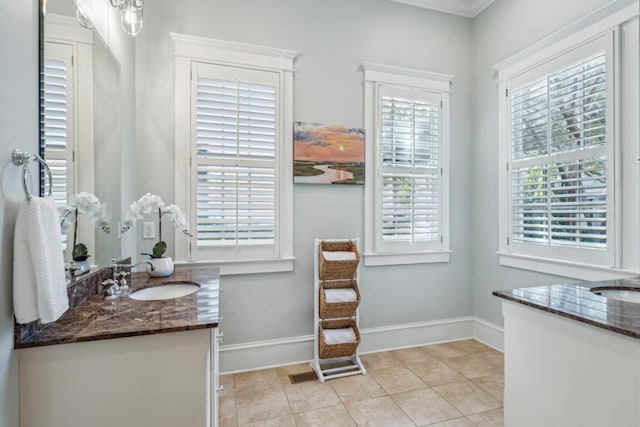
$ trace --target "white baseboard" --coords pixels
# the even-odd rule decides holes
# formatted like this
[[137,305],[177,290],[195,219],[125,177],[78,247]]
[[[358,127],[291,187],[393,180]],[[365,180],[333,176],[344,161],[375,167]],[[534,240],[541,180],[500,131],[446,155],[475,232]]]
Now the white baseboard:
[[310,335],[286,339],[255,342],[233,345],[222,345],[220,348],[220,373],[226,374],[274,367],[302,363],[306,363],[313,358],[313,353],[314,337]]
[[477,317],[474,318],[473,338],[479,341],[504,353],[504,329],[501,327]]
[[468,317],[457,318],[407,324],[395,325],[387,327],[373,328],[360,330],[361,338],[359,349],[360,353],[372,353],[429,344],[467,339],[472,337],[473,329],[473,317]]
[[[359,351],[364,354],[460,340],[474,338],[492,347],[502,351],[503,347],[502,328],[478,318],[469,316],[464,317],[425,322],[421,322],[360,330],[361,340]],[[309,335],[284,339],[255,342],[233,345],[223,345],[220,349],[220,367],[223,374],[240,372],[308,362],[313,358],[314,337]]]

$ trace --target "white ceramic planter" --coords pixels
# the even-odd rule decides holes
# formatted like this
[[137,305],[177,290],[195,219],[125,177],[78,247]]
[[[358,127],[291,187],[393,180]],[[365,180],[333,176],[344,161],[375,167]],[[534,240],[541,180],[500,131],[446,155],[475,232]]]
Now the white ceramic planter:
[[75,265],[78,269],[74,272],[76,276],[90,272],[91,266],[88,260],[83,260],[85,261],[75,261]]
[[174,265],[171,257],[164,257],[160,258],[152,258],[148,260],[154,265],[155,269],[152,271],[148,265],[146,268],[146,273],[151,277],[164,277],[168,276],[172,274],[174,270]]

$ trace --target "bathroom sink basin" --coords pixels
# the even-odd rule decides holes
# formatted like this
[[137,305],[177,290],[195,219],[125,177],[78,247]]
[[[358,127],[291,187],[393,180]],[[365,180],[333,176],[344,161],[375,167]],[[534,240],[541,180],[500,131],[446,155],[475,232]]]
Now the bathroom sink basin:
[[640,288],[614,288],[600,287],[591,289],[591,292],[604,297],[617,300],[629,302],[640,303]]
[[189,295],[197,291],[200,287],[199,285],[193,282],[169,282],[135,291],[130,294],[130,298],[137,300],[151,301],[158,300],[164,300],[176,298]]

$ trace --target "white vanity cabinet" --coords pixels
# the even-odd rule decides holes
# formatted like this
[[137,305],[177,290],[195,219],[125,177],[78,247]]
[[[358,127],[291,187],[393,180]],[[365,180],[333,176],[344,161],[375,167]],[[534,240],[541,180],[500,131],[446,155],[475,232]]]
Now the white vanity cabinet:
[[505,362],[504,427],[601,427],[605,426],[626,427],[640,427],[640,340],[521,304],[506,301],[502,303],[505,323]]
[[38,347],[19,350],[20,376],[20,427],[142,427],[149,426],[158,427],[217,426],[218,378],[218,327],[195,330]]

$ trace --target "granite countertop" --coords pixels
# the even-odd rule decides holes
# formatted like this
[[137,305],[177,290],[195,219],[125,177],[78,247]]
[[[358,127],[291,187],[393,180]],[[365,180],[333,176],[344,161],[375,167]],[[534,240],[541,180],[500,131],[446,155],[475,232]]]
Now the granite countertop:
[[600,287],[626,288],[633,290],[640,290],[640,278],[633,278],[596,282],[588,282],[568,284],[561,284],[529,287],[510,290],[494,291],[493,295],[501,298],[565,317],[631,337],[640,339],[640,303],[621,301],[594,294],[591,290]]
[[[219,270],[215,268],[177,268],[171,276],[162,278],[149,278],[146,273],[133,273],[129,281],[130,290],[129,294],[137,290],[167,282],[178,281],[194,282],[200,285],[200,289],[195,293],[174,299],[151,301],[134,300],[127,295],[121,295],[115,300],[105,300],[101,292],[95,292],[77,304],[70,301],[71,308],[59,319],[55,322],[43,325],[16,325],[14,336],[14,348],[23,348],[97,340],[218,327],[219,317]],[[74,299],[70,290],[70,300]]]

